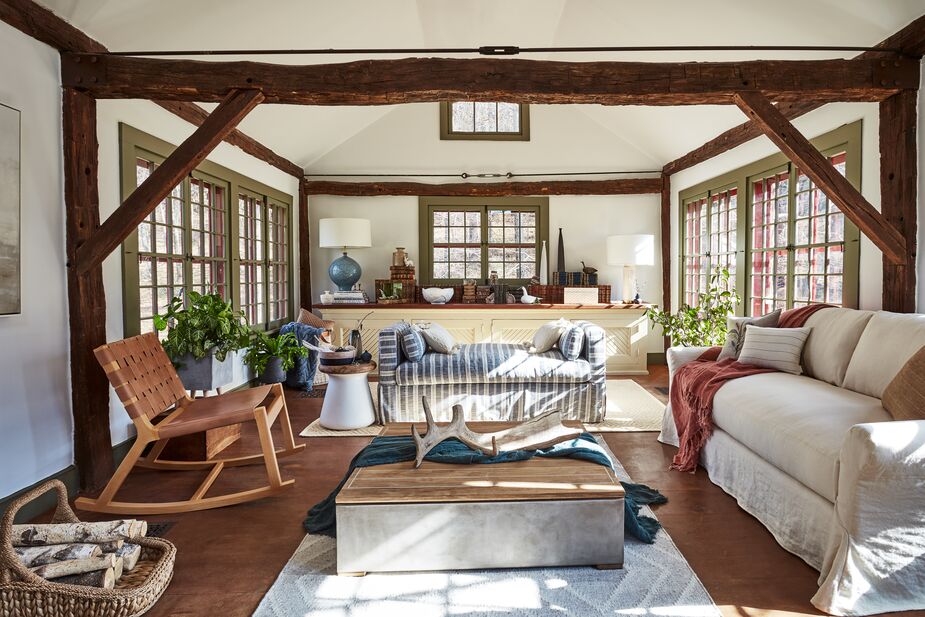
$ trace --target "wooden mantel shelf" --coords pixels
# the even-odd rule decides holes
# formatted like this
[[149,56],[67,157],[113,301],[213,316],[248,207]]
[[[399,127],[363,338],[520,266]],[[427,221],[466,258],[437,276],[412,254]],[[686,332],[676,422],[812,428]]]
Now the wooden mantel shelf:
[[325,311],[342,309],[399,310],[419,309],[424,310],[442,310],[457,309],[470,310],[474,309],[489,310],[507,310],[518,309],[537,310],[541,309],[568,310],[610,310],[645,309],[657,307],[655,304],[560,304],[494,304],[478,303],[474,304],[452,303],[445,304],[411,303],[383,304],[374,303],[354,304],[319,304],[313,304],[313,308]]

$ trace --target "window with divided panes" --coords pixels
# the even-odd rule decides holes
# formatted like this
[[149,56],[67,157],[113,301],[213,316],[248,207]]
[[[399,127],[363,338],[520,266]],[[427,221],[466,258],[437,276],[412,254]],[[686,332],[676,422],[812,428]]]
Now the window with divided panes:
[[512,140],[529,140],[529,115],[528,106],[515,103],[458,101],[449,103],[441,103],[441,122],[440,131],[441,139],[463,139]]
[[[275,328],[290,319],[290,232],[290,208],[283,194],[240,176],[220,166],[205,162],[171,192],[123,243],[123,292],[125,304],[125,333],[129,335],[154,331],[153,316],[164,312],[172,299],[187,292],[217,293],[245,312],[251,326],[261,329]],[[122,125],[124,196],[146,180],[173,147],[130,127]],[[231,195],[239,195],[236,209],[231,209]],[[251,188],[238,189],[243,181]]]
[[485,281],[494,271],[501,281],[524,283],[537,274],[540,242],[546,235],[546,211],[545,200],[533,200],[536,204],[502,204],[480,205],[464,200],[457,200],[447,204],[427,203],[422,199],[422,218],[425,222],[422,231],[422,279],[437,283],[459,283],[466,279]]
[[[734,284],[743,300],[740,313],[758,316],[772,311],[823,302],[848,307],[857,306],[859,232],[832,201],[795,165],[779,154],[681,192],[681,292],[684,303],[696,306],[697,294],[705,290],[711,270],[724,265],[734,274],[737,258],[746,264],[744,275],[735,279]],[[857,186],[860,178],[859,160],[861,126],[859,122],[840,128],[813,141],[824,154],[835,168]],[[747,199],[737,200],[737,187],[748,187]],[[736,237],[746,239],[745,246],[737,246]],[[711,185],[721,186],[717,190],[699,188]]]

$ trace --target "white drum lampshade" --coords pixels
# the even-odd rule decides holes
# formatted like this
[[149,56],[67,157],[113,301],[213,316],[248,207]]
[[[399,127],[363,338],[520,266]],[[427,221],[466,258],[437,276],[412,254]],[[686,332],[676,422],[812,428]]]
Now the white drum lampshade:
[[371,246],[371,230],[370,221],[366,219],[346,218],[319,219],[319,247],[324,248],[338,248],[343,250],[343,255],[333,261],[329,268],[329,275],[340,291],[350,291],[359,280],[362,272],[359,263],[347,255],[346,248],[362,248]]
[[654,235],[646,234],[613,235],[607,238],[607,257],[608,265],[624,265],[624,275],[622,295],[623,302],[628,303],[633,301],[635,296],[635,267],[640,265],[649,266],[655,265],[655,248]]
[[319,248],[362,248],[371,246],[371,228],[369,219],[347,218],[330,218],[319,220]]

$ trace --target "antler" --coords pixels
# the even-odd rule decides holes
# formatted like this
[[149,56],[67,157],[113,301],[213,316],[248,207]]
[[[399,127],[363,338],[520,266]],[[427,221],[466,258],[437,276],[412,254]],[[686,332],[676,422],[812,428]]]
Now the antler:
[[498,453],[498,447],[494,436],[472,432],[466,424],[463,410],[460,405],[454,405],[452,419],[449,425],[441,427],[436,425],[426,396],[422,396],[422,401],[427,429],[424,435],[420,434],[416,426],[412,423],[412,436],[415,442],[417,450],[415,467],[419,467],[425,455],[440,443],[451,438],[456,438],[471,448],[495,457]]

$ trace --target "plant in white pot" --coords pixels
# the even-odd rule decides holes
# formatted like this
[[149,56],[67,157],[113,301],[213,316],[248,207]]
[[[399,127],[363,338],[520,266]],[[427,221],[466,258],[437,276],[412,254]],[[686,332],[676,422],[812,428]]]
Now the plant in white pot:
[[158,331],[167,331],[167,336],[161,344],[175,365],[185,388],[191,391],[200,390],[214,390],[230,383],[233,378],[232,353],[244,348],[250,343],[251,331],[243,314],[236,310],[218,294],[201,294],[197,292],[189,292],[187,306],[179,295],[172,300],[165,314],[155,316],[154,323]]
[[308,349],[300,345],[295,335],[291,332],[274,337],[269,336],[261,332],[257,334],[244,356],[244,362],[257,374],[260,381],[265,384],[280,383],[285,381],[288,370],[294,366],[296,359],[307,355]]
[[674,315],[656,308],[649,308],[647,314],[652,323],[662,326],[664,335],[670,338],[672,345],[689,347],[694,346],[721,346],[725,341],[728,329],[727,318],[735,314],[735,308],[741,299],[730,281],[731,275],[727,268],[717,267],[711,274],[707,291],[698,294],[697,306],[682,305]]

